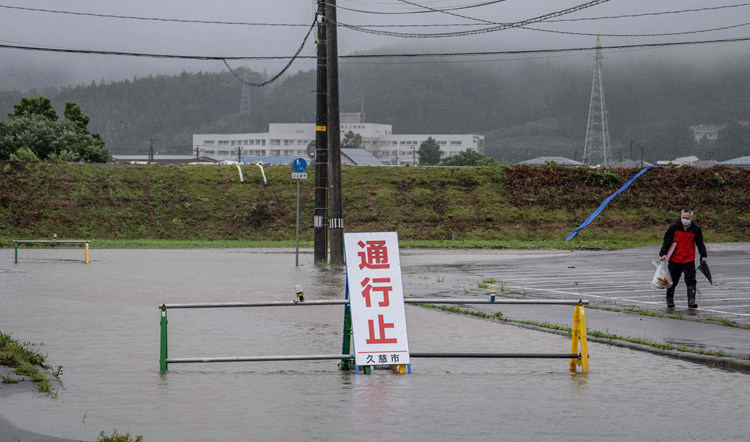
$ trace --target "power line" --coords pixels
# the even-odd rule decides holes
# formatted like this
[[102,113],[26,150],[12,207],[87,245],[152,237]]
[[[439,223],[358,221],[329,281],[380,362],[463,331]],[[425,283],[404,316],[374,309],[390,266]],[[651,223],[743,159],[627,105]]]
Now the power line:
[[628,34],[589,33],[568,31],[551,30],[527,27],[520,27],[523,29],[541,32],[553,33],[571,35],[613,37],[645,37],[668,36],[683,35],[703,33],[738,28],[750,25],[750,22],[740,24],[720,27],[707,29],[687,31],[662,33],[650,33]]
[[259,83],[251,83],[244,80],[236,73],[228,63],[226,59],[222,59],[225,65],[235,78],[236,78],[243,84],[253,87],[262,87],[275,81],[289,69],[293,63],[298,57],[317,22],[317,17],[313,21],[307,33],[303,39],[297,51],[284,68],[276,75],[270,79]]
[[666,11],[645,13],[633,14],[626,14],[613,16],[593,17],[570,18],[549,20],[548,22],[567,22],[584,21],[610,19],[631,18],[650,16],[654,16],[672,14],[707,11],[741,7],[750,6],[750,3],[740,3],[742,4],[726,5],[691,9],[687,9],[672,11]]
[[[162,54],[73,49],[25,46],[0,44],[0,49],[14,49],[19,50],[77,54],[140,57],[170,59],[184,59],[210,61],[241,60],[271,60],[288,59],[288,56],[213,56]],[[578,52],[595,50],[597,47],[577,47],[575,48],[540,49],[498,51],[431,53],[378,54],[364,54],[342,55],[338,58],[345,59],[364,59],[368,58],[375,59],[391,58],[446,57],[460,57],[532,54]],[[740,37],[723,39],[676,42],[649,43],[622,45],[601,46],[602,50],[636,49],[666,47],[744,42],[750,41],[750,37]],[[293,59],[315,59],[316,56],[297,56]]]
[[484,28],[461,31],[442,33],[404,33],[389,31],[383,31],[364,28],[339,22],[334,24],[359,32],[387,36],[409,38],[432,38],[453,37],[471,35],[493,32],[520,27],[533,23],[545,21],[551,18],[569,14],[584,9],[589,8],[611,0],[595,0],[572,7],[514,23],[497,23],[464,16],[457,14],[446,12],[447,14],[455,16],[484,22],[490,24],[497,25]]
[[166,18],[154,17],[131,16],[110,14],[103,14],[79,12],[47,9],[23,7],[18,6],[0,5],[0,8],[35,12],[39,12],[80,16],[84,16],[104,18],[123,19],[149,21],[167,22],[190,23],[220,25],[266,26],[295,27],[308,26],[305,24],[274,23],[252,22],[218,21]]
[[[373,11],[364,10],[345,7],[338,5],[335,6],[336,8],[353,12],[381,15],[405,15],[427,13],[447,11],[469,9],[504,2],[508,0],[494,0],[472,5],[454,7],[452,8],[445,8],[439,11],[435,10],[425,10],[407,11],[395,12]],[[420,5],[414,5],[421,7]],[[404,2],[410,4],[412,3]]]

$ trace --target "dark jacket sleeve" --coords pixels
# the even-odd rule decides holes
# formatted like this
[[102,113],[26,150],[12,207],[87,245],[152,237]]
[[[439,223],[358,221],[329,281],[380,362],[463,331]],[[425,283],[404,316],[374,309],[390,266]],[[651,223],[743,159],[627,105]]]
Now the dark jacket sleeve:
[[667,230],[664,236],[663,243],[659,252],[659,257],[663,256],[667,254],[671,245],[674,241],[675,224],[672,224]]
[[707,257],[707,253],[706,248],[704,244],[702,232],[702,230],[698,227],[695,234],[694,241],[698,249],[701,258]]

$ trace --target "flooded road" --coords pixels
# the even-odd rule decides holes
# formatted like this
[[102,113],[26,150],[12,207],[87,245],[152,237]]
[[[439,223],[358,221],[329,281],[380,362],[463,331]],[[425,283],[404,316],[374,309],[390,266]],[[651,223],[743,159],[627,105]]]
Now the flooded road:
[[[206,250],[92,250],[90,265],[83,264],[81,250],[22,250],[19,264],[12,264],[11,252],[0,263],[0,329],[20,341],[43,342],[51,365],[63,364],[63,386],[56,400],[28,392],[0,399],[0,415],[23,429],[71,439],[94,440],[101,430],[144,435],[146,441],[330,440],[338,437],[353,440],[511,440],[576,438],[585,440],[688,439],[747,440],[745,413],[750,403],[750,386],[747,376],[597,343],[589,343],[590,373],[570,373],[567,360],[461,360],[413,359],[411,375],[396,375],[381,369],[368,376],[338,371],[335,361],[232,363],[170,365],[167,375],[159,375],[159,303],[285,301],[295,299],[295,285],[302,285],[307,300],[343,298],[344,268],[315,268],[310,252],[300,256],[301,267],[294,267],[294,251],[246,249]],[[169,358],[339,353],[341,346],[343,306],[169,310]],[[478,352],[569,353],[571,341],[565,337],[413,306],[406,306],[411,352]],[[402,259],[406,295],[428,295],[436,285],[477,297],[482,290],[450,282],[463,270],[452,265],[457,259],[480,264],[501,254],[511,262],[521,254],[536,260],[556,259],[568,252],[476,252],[404,251]]]

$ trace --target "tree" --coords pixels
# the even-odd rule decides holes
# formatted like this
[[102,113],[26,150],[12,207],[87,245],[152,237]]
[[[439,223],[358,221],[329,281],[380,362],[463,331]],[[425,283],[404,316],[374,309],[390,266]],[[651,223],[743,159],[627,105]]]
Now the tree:
[[487,158],[473,150],[468,149],[453,156],[445,158],[441,161],[441,165],[448,166],[483,166],[493,164],[494,160],[491,158]]
[[31,160],[35,157],[41,160],[104,162],[111,161],[111,156],[99,134],[93,134],[86,128],[89,118],[81,112],[80,107],[74,103],[66,103],[65,118],[60,120],[46,97],[38,98],[23,98],[19,104],[14,105],[15,112],[8,115],[8,122],[0,122],[0,159]]
[[421,144],[418,150],[419,165],[437,165],[440,161],[441,153],[440,148],[436,141],[431,137],[430,137]]
[[8,118],[35,115],[40,115],[52,121],[58,120],[58,116],[49,99],[45,97],[39,97],[37,98],[22,98],[19,103],[13,105],[15,111],[11,114],[8,114]]
[[359,133],[355,133],[350,129],[344,136],[341,146],[341,148],[362,148],[362,138]]

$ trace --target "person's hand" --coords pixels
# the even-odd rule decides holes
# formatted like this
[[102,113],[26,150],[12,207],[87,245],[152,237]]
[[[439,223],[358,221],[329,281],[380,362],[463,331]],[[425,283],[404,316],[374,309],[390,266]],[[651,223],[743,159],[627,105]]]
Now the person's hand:
[[666,255],[662,255],[660,258],[661,261],[665,261],[667,258],[667,256]]
[[707,263],[707,257],[703,257],[702,256],[701,261],[705,263],[706,261]]

